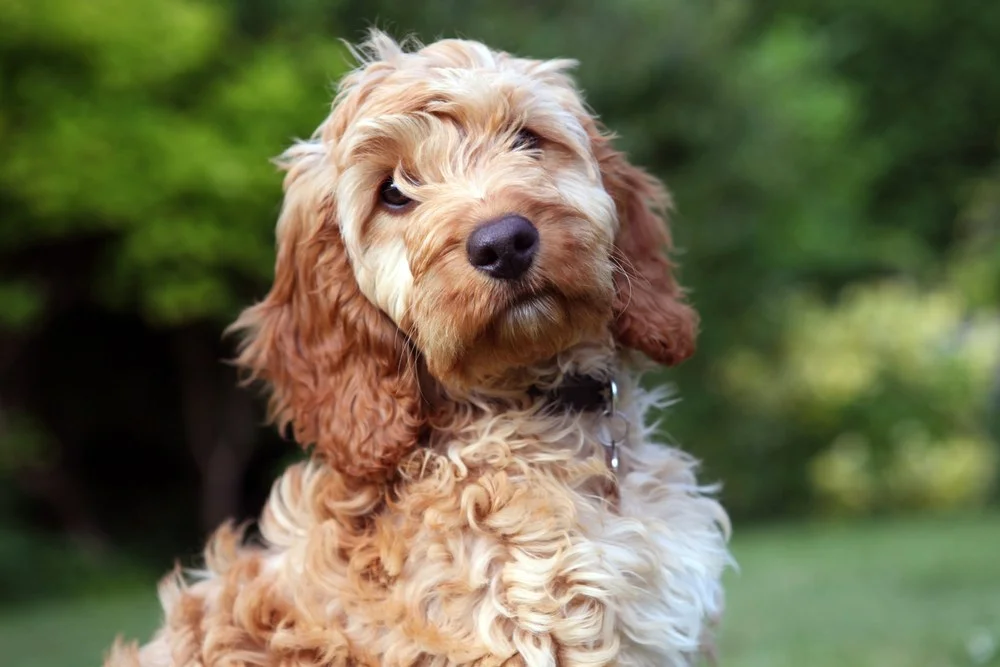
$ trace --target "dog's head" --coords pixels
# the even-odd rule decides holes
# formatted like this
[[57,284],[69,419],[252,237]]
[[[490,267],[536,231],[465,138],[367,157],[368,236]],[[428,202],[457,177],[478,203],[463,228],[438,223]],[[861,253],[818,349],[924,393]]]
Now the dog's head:
[[696,320],[672,275],[664,213],[669,199],[659,183],[626,161],[587,110],[566,71],[573,62],[518,59],[470,41],[444,40],[409,53],[377,31],[360,52],[361,66],[344,79],[331,113],[310,141],[297,144],[284,154],[286,198],[277,228],[278,248],[274,285],[265,299],[245,312],[235,326],[247,334],[238,363],[272,386],[272,413],[282,426],[292,423],[297,441],[311,445],[350,475],[373,475],[393,467],[403,453],[416,445],[424,420],[417,369],[424,369],[441,385],[467,389],[488,384],[509,369],[537,364],[580,343],[615,341],[666,365],[679,363],[693,352]]

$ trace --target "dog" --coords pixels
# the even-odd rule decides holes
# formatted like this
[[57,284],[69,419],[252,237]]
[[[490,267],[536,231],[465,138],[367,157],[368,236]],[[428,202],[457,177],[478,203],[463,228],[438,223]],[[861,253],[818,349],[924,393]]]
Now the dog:
[[259,522],[261,539],[248,542],[240,529],[225,524],[207,543],[204,570],[173,573],[159,585],[166,620],[145,646],[114,642],[106,667],[299,666],[683,666],[699,661],[723,608],[722,575],[729,564],[729,520],[713,488],[698,483],[694,458],[660,442],[644,416],[669,398],[639,384],[645,370],[678,364],[693,353],[699,320],[674,276],[666,217],[671,205],[665,186],[629,161],[585,104],[569,73],[574,61],[518,58],[473,41],[446,39],[426,45],[400,43],[374,30],[354,52],[360,65],[343,78],[329,115],[309,140],[296,143],[283,156],[285,198],[276,229],[277,253],[274,282],[265,299],[245,310],[232,328],[243,335],[237,362],[248,380],[269,387],[271,418],[312,454],[277,480]]

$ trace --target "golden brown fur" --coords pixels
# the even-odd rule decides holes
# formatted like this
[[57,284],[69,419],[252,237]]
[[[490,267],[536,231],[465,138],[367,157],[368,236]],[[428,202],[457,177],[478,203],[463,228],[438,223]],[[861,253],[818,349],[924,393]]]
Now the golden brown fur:
[[[261,519],[262,545],[248,545],[232,527],[222,527],[207,547],[205,571],[171,576],[160,586],[166,622],[148,645],[115,644],[107,667],[394,665],[690,665],[700,651],[707,624],[721,613],[719,578],[726,563],[727,516],[695,480],[695,462],[675,449],[658,444],[642,417],[659,399],[637,383],[646,361],[677,364],[693,352],[697,320],[672,275],[662,185],[626,161],[582,104],[565,70],[571,62],[516,59],[473,42],[446,40],[407,53],[382,33],[373,33],[356,70],[345,78],[330,115],[311,140],[297,144],[284,155],[286,199],[277,228],[278,252],[273,288],[263,301],[247,310],[235,325],[246,337],[238,363],[271,388],[271,416],[315,455],[279,478]],[[464,241],[478,224],[512,212],[530,219],[540,233],[538,256],[523,281],[501,284],[469,266]],[[604,414],[547,410],[527,389],[556,387],[568,372],[615,378],[621,387],[620,418],[628,423],[618,472],[609,470],[604,450],[613,426]],[[389,177],[414,203],[398,209],[379,204],[379,187]],[[525,127],[540,136],[540,146],[523,149],[515,141]]]

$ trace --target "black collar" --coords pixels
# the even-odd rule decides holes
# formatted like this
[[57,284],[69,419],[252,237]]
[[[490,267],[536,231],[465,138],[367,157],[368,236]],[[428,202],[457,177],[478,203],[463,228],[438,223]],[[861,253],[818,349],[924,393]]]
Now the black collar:
[[555,408],[573,412],[588,412],[607,411],[611,408],[613,397],[612,383],[609,378],[578,374],[564,376],[561,384],[555,387],[546,389],[532,388],[529,393],[535,397],[544,397],[546,403]]

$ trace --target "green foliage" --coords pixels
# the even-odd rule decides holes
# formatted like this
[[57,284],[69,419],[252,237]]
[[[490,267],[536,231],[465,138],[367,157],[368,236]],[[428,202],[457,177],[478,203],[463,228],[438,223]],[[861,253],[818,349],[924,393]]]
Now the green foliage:
[[833,509],[859,512],[890,509],[940,509],[983,502],[996,477],[998,451],[983,430],[996,367],[1000,364],[1000,315],[983,313],[970,318],[959,294],[943,288],[927,294],[906,283],[892,282],[851,288],[832,308],[812,297],[798,295],[782,308],[795,316],[780,334],[777,353],[767,356],[752,348],[736,348],[718,367],[724,383],[735,400],[795,431],[788,441],[802,453],[814,452],[808,465],[816,495]]
[[151,573],[127,559],[89,551],[64,539],[50,537],[23,525],[2,525],[0,529],[0,617],[4,609],[17,608],[27,602],[70,595],[94,595],[105,596],[117,590],[132,589],[140,585],[152,592],[151,583],[159,573]]
[[280,196],[280,181],[269,161],[296,135],[309,134],[329,103],[330,85],[347,63],[341,44],[316,34],[302,40],[281,32],[295,16],[271,24],[271,34],[253,42],[237,30],[238,3],[161,0],[139,3],[63,0],[28,3],[8,0],[0,9],[0,55],[5,63],[6,112],[0,138],[6,149],[0,168],[0,192],[8,204],[0,240],[0,253],[14,253],[57,239],[60,243],[93,236],[104,239],[104,249],[91,289],[95,302],[140,312],[154,325],[174,325],[205,319],[225,321],[248,299],[247,285],[260,286],[271,273],[274,215]]
[[959,239],[949,258],[949,269],[952,280],[959,285],[971,302],[984,306],[1000,304],[1000,165],[996,165],[984,175],[974,180],[970,188],[969,202],[959,219]]
[[44,307],[44,298],[39,289],[29,281],[25,280],[12,279],[0,282],[0,329],[20,330],[28,326],[39,317]]
[[[16,411],[1,415],[4,419],[0,425],[0,477],[14,474],[25,467],[43,463],[47,457],[51,457],[53,450],[52,440],[43,425],[29,415]],[[6,494],[0,493],[0,497]]]

